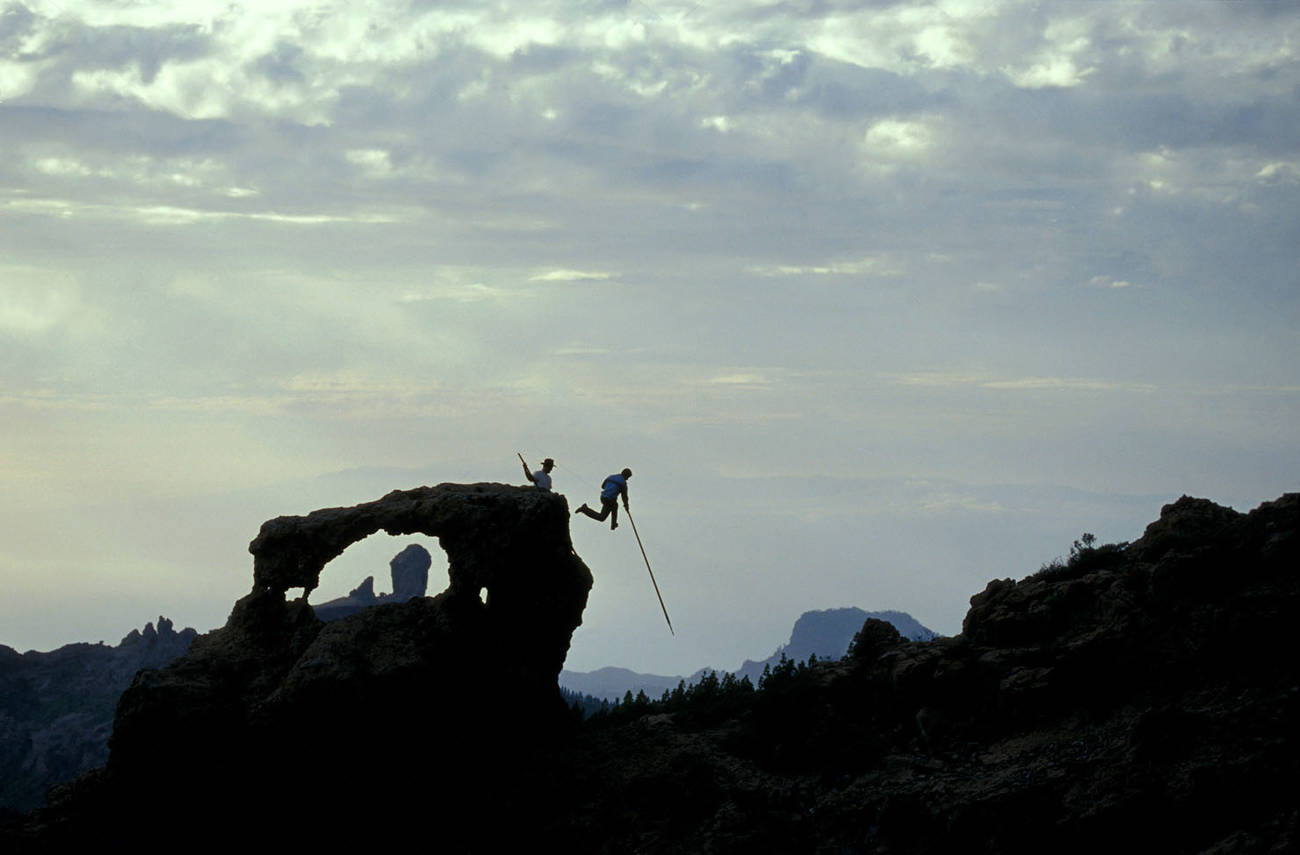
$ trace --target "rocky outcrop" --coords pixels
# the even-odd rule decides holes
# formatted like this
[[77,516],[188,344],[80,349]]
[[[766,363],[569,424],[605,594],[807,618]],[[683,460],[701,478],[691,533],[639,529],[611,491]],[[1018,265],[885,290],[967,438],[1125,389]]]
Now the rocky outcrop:
[[48,789],[106,762],[116,700],[141,668],[161,668],[186,652],[197,633],[193,629],[175,630],[172,621],[159,616],[156,629],[152,621],[141,630],[133,630],[115,647],[100,644],[70,644],[49,652],[28,651],[24,655],[0,645],[0,811],[27,811],[43,803]]
[[393,558],[390,563],[390,574],[393,591],[392,596],[395,601],[400,602],[416,597],[424,596],[427,589],[431,559],[428,551],[418,544],[410,544]]
[[[308,817],[323,823],[338,815],[417,810],[424,818],[479,816],[495,802],[478,797],[513,764],[524,768],[535,747],[549,744],[570,720],[555,683],[593,579],[569,542],[567,502],[559,494],[494,484],[444,485],[394,492],[374,502],[269,520],[249,547],[254,559],[253,591],[236,603],[225,626],[197,638],[188,655],[165,669],[141,673],[119,701],[107,768],[96,778],[84,779],[39,819],[46,837],[66,844],[105,826],[132,837],[138,824],[212,828],[222,818],[239,815],[242,827]],[[381,529],[392,535],[422,534],[438,538],[448,556],[449,585],[440,595],[371,607],[328,624],[318,620],[306,600],[326,563],[354,542]],[[171,769],[184,773],[185,788],[170,791],[155,784]],[[125,795],[149,791],[148,810]],[[300,598],[285,597],[292,588],[305,589]]]
[[429,569],[433,560],[427,550],[418,544],[409,544],[390,561],[390,572],[393,590],[391,594],[375,595],[374,590],[374,576],[369,576],[345,598],[340,598],[312,606],[316,616],[327,622],[351,615],[364,608],[387,603],[400,603],[426,594]]

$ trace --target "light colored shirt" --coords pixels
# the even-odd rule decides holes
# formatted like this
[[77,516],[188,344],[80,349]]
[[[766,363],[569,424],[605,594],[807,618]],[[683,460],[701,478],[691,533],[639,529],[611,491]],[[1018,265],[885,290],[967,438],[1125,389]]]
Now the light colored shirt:
[[541,469],[531,473],[533,482],[536,487],[541,490],[547,491],[551,491],[552,480],[550,474]]

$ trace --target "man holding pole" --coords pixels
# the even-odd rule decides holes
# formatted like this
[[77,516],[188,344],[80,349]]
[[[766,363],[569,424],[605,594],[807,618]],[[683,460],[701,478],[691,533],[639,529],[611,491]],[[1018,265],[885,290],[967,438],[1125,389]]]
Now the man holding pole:
[[584,503],[574,513],[580,513],[598,521],[603,521],[607,516],[611,516],[611,530],[617,529],[618,503],[620,496],[629,521],[632,525],[634,533],[670,632],[675,636],[675,632],[673,628],[639,534],[628,504],[628,495],[627,480],[633,474],[629,468],[624,468],[620,473],[608,476],[602,484],[601,498],[602,506],[600,514],[593,511]]
[[627,479],[631,477],[632,472],[629,468],[625,468],[619,473],[608,476],[602,484],[601,497],[602,507],[599,513],[590,509],[586,503],[582,504],[574,513],[581,513],[600,522],[611,516],[611,531],[618,527],[618,515],[617,506],[620,495],[625,509],[628,510],[628,494]]
[[552,481],[550,473],[554,466],[554,462],[550,457],[543,460],[540,470],[533,472],[529,470],[526,463],[522,457],[522,455],[518,455],[522,465],[526,478],[531,482],[540,490],[549,492],[551,489]]

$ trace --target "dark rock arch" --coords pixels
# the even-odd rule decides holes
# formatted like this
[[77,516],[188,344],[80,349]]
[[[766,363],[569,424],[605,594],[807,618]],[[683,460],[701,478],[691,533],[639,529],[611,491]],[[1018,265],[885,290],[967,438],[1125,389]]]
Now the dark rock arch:
[[[249,547],[254,559],[252,591],[236,602],[225,626],[196,639],[188,655],[162,670],[141,672],[119,702],[106,774],[113,796],[149,787],[161,768],[183,767],[194,790],[158,796],[179,825],[202,814],[217,799],[261,817],[301,809],[377,809],[393,798],[448,817],[476,815],[490,806],[478,793],[516,786],[533,760],[562,734],[571,719],[555,683],[593,582],[591,572],[571,548],[568,502],[560,494],[498,484],[442,485],[395,491],[373,502],[268,520]],[[307,600],[325,565],[351,544],[381,529],[391,535],[423,534],[437,538],[448,557],[449,585],[439,595],[369,608],[327,624],[317,618]],[[414,776],[422,782],[417,790],[372,794],[365,782]],[[133,811],[110,798],[108,813]],[[373,744],[364,734],[387,733],[385,741]],[[300,586],[305,596],[289,599],[285,592]]]
[[440,597],[460,601],[486,590],[490,620],[506,635],[518,636],[558,676],[573,631],[579,625],[593,577],[574,552],[568,530],[568,504],[562,495],[530,488],[484,483],[469,485],[450,484],[393,491],[379,500],[350,507],[321,509],[304,516],[282,516],[266,521],[248,548],[254,557],[254,583],[250,598],[283,598],[289,589],[302,587],[303,603],[317,586],[323,567],[353,544],[381,530],[392,536],[420,534],[437,538],[448,558],[449,586]]

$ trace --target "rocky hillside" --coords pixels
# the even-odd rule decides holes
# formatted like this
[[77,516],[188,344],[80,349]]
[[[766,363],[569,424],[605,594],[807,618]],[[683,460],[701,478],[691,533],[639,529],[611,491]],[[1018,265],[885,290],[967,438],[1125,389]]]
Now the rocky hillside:
[[566,788],[581,807],[557,813],[551,827],[579,851],[920,853],[981,852],[1291,852],[1300,841],[1294,783],[1300,773],[1300,672],[1290,643],[1300,610],[1300,494],[1289,494],[1246,515],[1189,497],[1167,506],[1136,543],[1079,549],[1069,560],[1020,581],[998,580],[973,597],[962,635],[909,644],[884,622],[868,621],[849,660],[819,666],[723,718],[648,710],[633,721],[582,734],[565,758]]
[[[845,660],[799,669],[746,696],[712,696],[581,725],[557,713],[554,682],[592,578],[570,548],[564,497],[496,485],[442,486],[394,494],[369,505],[272,520],[253,543],[255,583],[224,628],[197,640],[188,656],[162,671],[142,673],[119,704],[109,763],[0,836],[9,851],[48,851],[106,840],[192,839],[199,828],[208,844],[409,844],[413,831],[428,847],[455,852],[492,852],[554,844],[575,852],[640,852],[1029,853],[1293,851],[1300,835],[1293,783],[1299,773],[1300,673],[1288,641],[1300,611],[1300,494],[1290,494],[1244,515],[1191,497],[1169,504],[1133,545],[1086,546],[1028,579],[994,581],[974,597],[960,636],[907,642],[887,623],[868,619]],[[449,557],[451,586],[437,597],[375,608],[326,625],[284,590],[313,587],[321,566],[350,542],[378,529],[438,535]]]
[[156,627],[148,622],[143,631],[133,630],[115,647],[99,644],[70,644],[49,652],[30,651],[22,655],[7,646],[0,646],[0,813],[27,811],[43,803],[48,788],[105,763],[108,758],[108,741],[118,697],[141,668],[161,668],[185,653],[197,633],[192,628],[176,632],[171,621],[160,616]]

